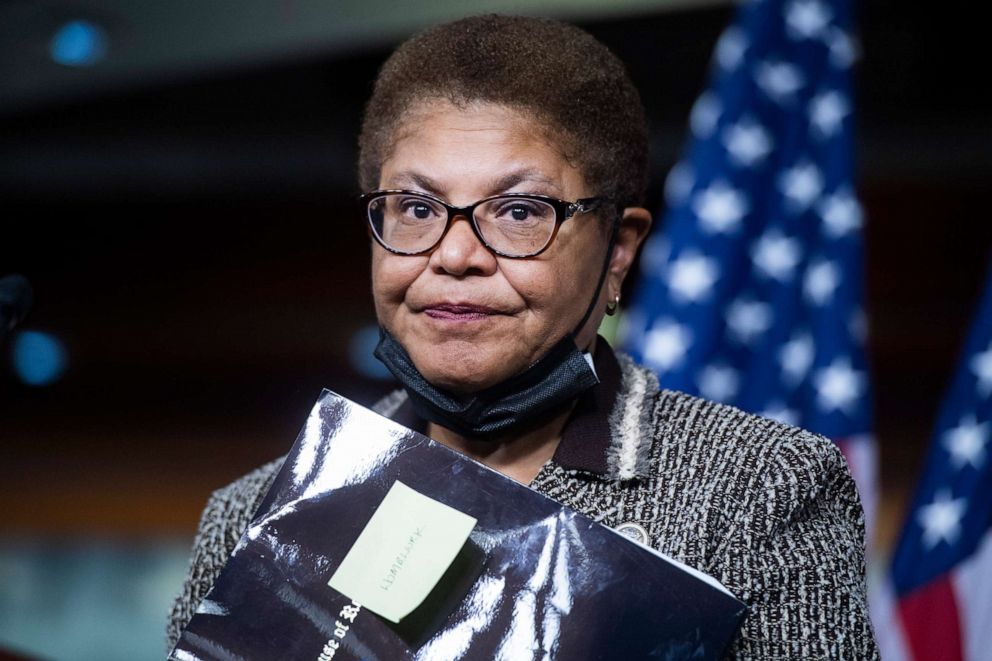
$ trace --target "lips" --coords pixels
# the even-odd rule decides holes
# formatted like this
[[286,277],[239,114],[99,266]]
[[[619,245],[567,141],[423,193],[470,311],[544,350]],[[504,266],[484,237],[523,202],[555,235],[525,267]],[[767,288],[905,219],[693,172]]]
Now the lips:
[[423,309],[424,314],[431,318],[444,320],[459,321],[467,321],[483,319],[500,314],[499,310],[480,305],[461,303],[439,303],[426,306]]

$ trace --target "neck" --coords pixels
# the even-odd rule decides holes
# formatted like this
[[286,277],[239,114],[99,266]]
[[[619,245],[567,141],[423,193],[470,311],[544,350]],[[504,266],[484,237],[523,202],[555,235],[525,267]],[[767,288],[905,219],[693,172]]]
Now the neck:
[[571,406],[559,414],[524,432],[493,440],[479,440],[466,437],[434,423],[429,423],[427,432],[430,437],[452,449],[472,458],[524,485],[530,484],[544,466],[553,456],[560,441],[563,428],[571,412]]

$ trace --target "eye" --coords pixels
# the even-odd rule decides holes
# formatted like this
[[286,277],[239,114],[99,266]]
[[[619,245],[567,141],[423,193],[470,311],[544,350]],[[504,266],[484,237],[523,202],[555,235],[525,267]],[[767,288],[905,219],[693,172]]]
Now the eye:
[[422,219],[426,219],[431,213],[430,208],[423,204],[416,204],[411,206],[411,211],[417,218]]
[[526,200],[512,200],[501,205],[497,212],[498,217],[505,220],[511,220],[515,222],[534,221],[538,220],[547,215],[548,209],[542,204]]
[[525,220],[530,214],[530,210],[522,205],[516,205],[511,208],[509,212],[512,218],[519,221]]
[[438,210],[424,200],[415,198],[407,198],[400,201],[399,207],[403,215],[407,217],[419,220],[425,220],[430,219],[438,215]]

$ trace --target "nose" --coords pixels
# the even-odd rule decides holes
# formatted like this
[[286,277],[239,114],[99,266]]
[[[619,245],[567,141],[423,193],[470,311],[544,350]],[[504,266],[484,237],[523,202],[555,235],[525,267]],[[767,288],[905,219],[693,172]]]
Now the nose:
[[497,268],[496,257],[476,236],[469,218],[459,214],[454,220],[440,243],[431,254],[430,265],[436,272],[459,276],[470,275],[491,275]]

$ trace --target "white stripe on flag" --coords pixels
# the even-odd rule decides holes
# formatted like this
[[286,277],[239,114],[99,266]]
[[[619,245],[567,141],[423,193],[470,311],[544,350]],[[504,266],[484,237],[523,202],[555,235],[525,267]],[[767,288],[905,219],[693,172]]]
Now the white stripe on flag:
[[987,532],[976,552],[952,570],[951,581],[954,588],[962,631],[962,649],[965,661],[977,661],[981,659],[989,659],[992,654],[992,532]]
[[869,563],[869,604],[872,622],[882,661],[912,661],[903,632],[896,605],[894,591],[890,576],[886,570],[888,562]]

